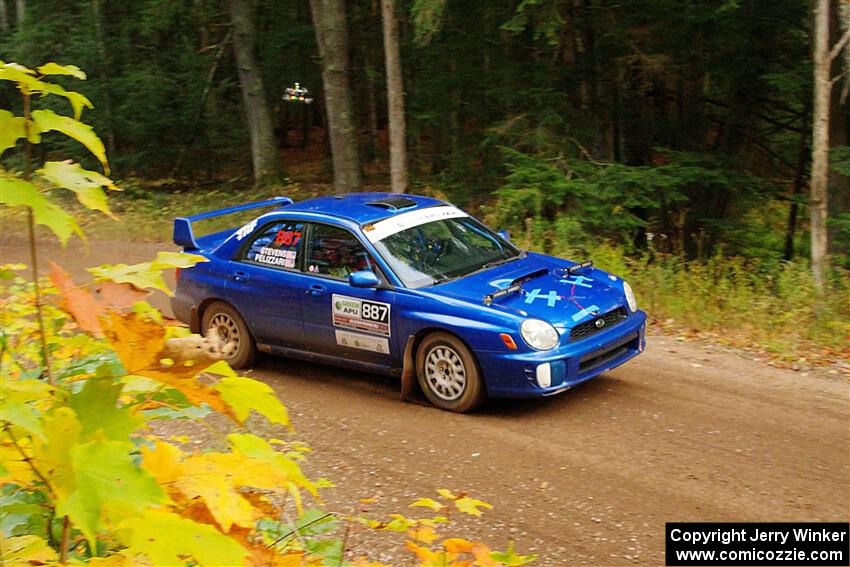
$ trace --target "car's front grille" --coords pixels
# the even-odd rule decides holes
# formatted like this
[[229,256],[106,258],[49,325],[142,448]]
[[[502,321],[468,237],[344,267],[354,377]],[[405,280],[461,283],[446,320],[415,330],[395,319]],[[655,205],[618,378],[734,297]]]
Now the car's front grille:
[[[627,312],[625,307],[619,307],[600,316],[578,325],[572,328],[570,334],[571,340],[577,340],[591,335],[597,332],[607,328],[620,322],[627,318]],[[598,321],[604,321],[604,323],[598,323]]]

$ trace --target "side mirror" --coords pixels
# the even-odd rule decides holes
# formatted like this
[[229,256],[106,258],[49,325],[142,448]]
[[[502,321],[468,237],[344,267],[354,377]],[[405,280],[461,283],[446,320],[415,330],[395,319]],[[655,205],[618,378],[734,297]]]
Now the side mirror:
[[352,287],[359,288],[375,288],[379,286],[380,282],[377,276],[373,272],[366,270],[351,273],[349,276],[349,283]]
[[500,230],[499,230],[497,234],[504,240],[508,242],[510,242],[510,234],[508,230],[502,229]]

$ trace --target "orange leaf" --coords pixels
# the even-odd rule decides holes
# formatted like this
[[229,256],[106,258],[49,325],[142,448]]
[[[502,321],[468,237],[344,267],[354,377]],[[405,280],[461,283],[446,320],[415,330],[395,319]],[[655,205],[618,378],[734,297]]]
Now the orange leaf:
[[469,553],[473,550],[474,543],[462,538],[450,538],[443,541],[442,544],[446,551],[452,553]]
[[62,304],[63,309],[71,315],[81,330],[92,333],[97,336],[102,336],[102,330],[98,319],[104,314],[104,307],[97,302],[88,290],[77,287],[74,283],[69,273],[56,263],[51,261],[51,267],[50,278],[58,289],[63,299]]
[[422,561],[433,561],[437,556],[437,554],[430,550],[424,547],[418,545],[410,541],[406,541],[405,544],[406,548],[411,551]]
[[101,305],[109,308],[118,309],[129,308],[136,302],[144,300],[152,292],[148,291],[140,290],[131,284],[127,283],[118,283],[110,281],[105,281],[97,288],[99,293]]
[[189,402],[196,406],[206,403],[214,410],[238,421],[237,417],[229,405],[224,402],[217,391],[194,378],[209,365],[196,365],[190,362],[169,365],[162,362],[168,357],[165,336],[165,329],[156,322],[146,320],[134,313],[124,315],[111,311],[104,320],[104,330],[113,348],[127,370],[128,374],[135,374],[153,379],[173,387],[185,395]]

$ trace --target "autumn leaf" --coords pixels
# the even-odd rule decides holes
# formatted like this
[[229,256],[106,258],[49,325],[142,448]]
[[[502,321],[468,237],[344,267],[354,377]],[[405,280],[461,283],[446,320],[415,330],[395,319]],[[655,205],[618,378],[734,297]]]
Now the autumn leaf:
[[54,62],[49,62],[42,65],[37,68],[38,73],[42,75],[66,75],[74,77],[81,80],[85,80],[87,77],[85,72],[75,65],[61,65]]
[[97,287],[100,303],[105,307],[117,310],[128,308],[132,306],[136,303],[144,300],[150,295],[150,291],[141,290],[130,284],[126,283],[117,283],[110,281],[106,281]]
[[190,558],[200,565],[226,565],[230,566],[243,565],[249,553],[245,548],[210,525],[198,523],[166,511],[147,509],[140,516],[126,519],[120,525],[123,530],[125,543],[129,546],[125,553],[131,556],[145,556],[153,565],[185,565]]
[[193,406],[206,404],[216,411],[238,421],[230,405],[226,404],[218,392],[194,378],[206,367],[185,363],[167,365],[162,361],[168,356],[164,353],[166,329],[156,322],[146,320],[134,313],[122,315],[111,311],[103,323],[104,331],[112,346],[128,373],[153,379],[173,387],[184,395]]
[[515,552],[513,542],[510,542],[508,548],[505,552],[490,552],[490,558],[508,567],[518,567],[532,562],[536,560],[536,555],[533,554],[524,556],[518,555]]
[[264,416],[272,423],[277,423],[291,428],[287,411],[271,387],[259,381],[242,377],[224,377],[213,388],[220,394],[222,399],[231,407],[240,423],[244,422],[252,410]]
[[114,218],[108,206],[106,195],[102,188],[105,187],[112,190],[119,190],[112,180],[97,172],[83,169],[80,165],[69,161],[60,162],[48,161],[36,173],[54,185],[74,192],[79,202],[88,209],[100,211]]
[[481,516],[482,512],[478,509],[481,508],[492,509],[492,505],[483,501],[468,497],[463,497],[456,500],[455,503],[456,508],[461,512],[474,516]]
[[105,313],[103,306],[98,303],[87,289],[77,287],[68,272],[54,262],[50,261],[51,270],[50,277],[63,299],[62,308],[71,315],[81,330],[92,333],[98,336],[102,336],[102,331],[99,320]]
[[2,549],[2,559],[3,565],[39,565],[57,561],[58,557],[56,553],[48,544],[44,539],[35,535],[23,535],[11,537],[6,537],[4,533],[0,533],[0,549]]
[[435,533],[433,527],[427,526],[408,531],[409,536],[416,541],[419,541],[429,545],[439,537]]
[[255,509],[240,491],[241,488],[250,487],[281,491],[287,491],[287,477],[274,467],[268,463],[236,453],[209,453],[187,457],[179,464],[180,475],[173,483],[188,499],[201,498],[224,533],[228,533],[233,525],[248,527],[253,526],[255,518]]
[[162,270],[177,268],[186,268],[210,260],[200,255],[169,252],[159,252],[154,260],[137,264],[129,265],[123,263],[112,265],[106,264],[87,270],[94,275],[97,281],[112,281],[118,283],[129,283],[140,289],[157,289],[169,295],[173,295],[171,291],[166,285],[162,275]]
[[437,511],[441,510],[446,507],[442,504],[430,498],[418,498],[410,504],[410,507],[426,507]]
[[146,445],[141,446],[142,463],[142,467],[152,474],[159,484],[164,485],[171,484],[179,478],[180,473],[179,466],[184,454],[182,450],[171,444],[156,439],[153,449]]
[[0,180],[0,203],[11,206],[25,206],[31,208],[35,223],[48,227],[58,238],[64,247],[73,232],[81,238],[84,238],[84,234],[72,216],[60,207],[51,202],[30,182],[7,175],[1,175]]
[[436,491],[440,496],[449,500],[455,500],[460,497],[455,495],[452,492],[447,489],[437,489],[437,491]]
[[101,516],[107,507],[110,514],[120,517],[132,516],[150,506],[166,502],[167,498],[154,478],[136,464],[131,453],[136,449],[130,441],[94,441],[73,447],[70,451],[73,472],[76,482],[76,490],[67,497],[57,500],[57,516],[67,515],[76,527],[82,531],[89,543],[90,550],[96,550],[96,537],[101,525]]
[[7,110],[0,108],[0,155],[6,150],[15,147],[17,140],[26,136],[25,121],[24,117],[17,117]]
[[140,416],[131,414],[128,408],[119,407],[118,399],[124,386],[119,383],[115,383],[109,378],[89,378],[79,392],[72,394],[68,400],[68,406],[74,410],[82,428],[80,438],[82,442],[90,441],[97,433],[110,440],[124,440],[144,423],[144,418]]
[[[74,118],[57,114],[51,110],[32,110],[32,117],[41,132],[58,131],[79,142],[87,148],[101,163],[107,175],[109,174],[109,168],[103,143],[95,133],[92,127]],[[65,96],[69,92],[57,85],[49,85],[44,91]],[[79,116],[78,108],[75,108],[75,115]]]

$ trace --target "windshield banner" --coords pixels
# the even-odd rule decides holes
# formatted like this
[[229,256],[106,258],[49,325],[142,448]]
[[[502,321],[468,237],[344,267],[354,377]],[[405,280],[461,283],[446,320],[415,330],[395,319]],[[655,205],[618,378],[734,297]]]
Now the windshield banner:
[[453,206],[435,206],[408,212],[383,220],[363,228],[366,237],[373,243],[380,241],[392,235],[420,225],[440,220],[452,218],[468,217],[469,215]]

